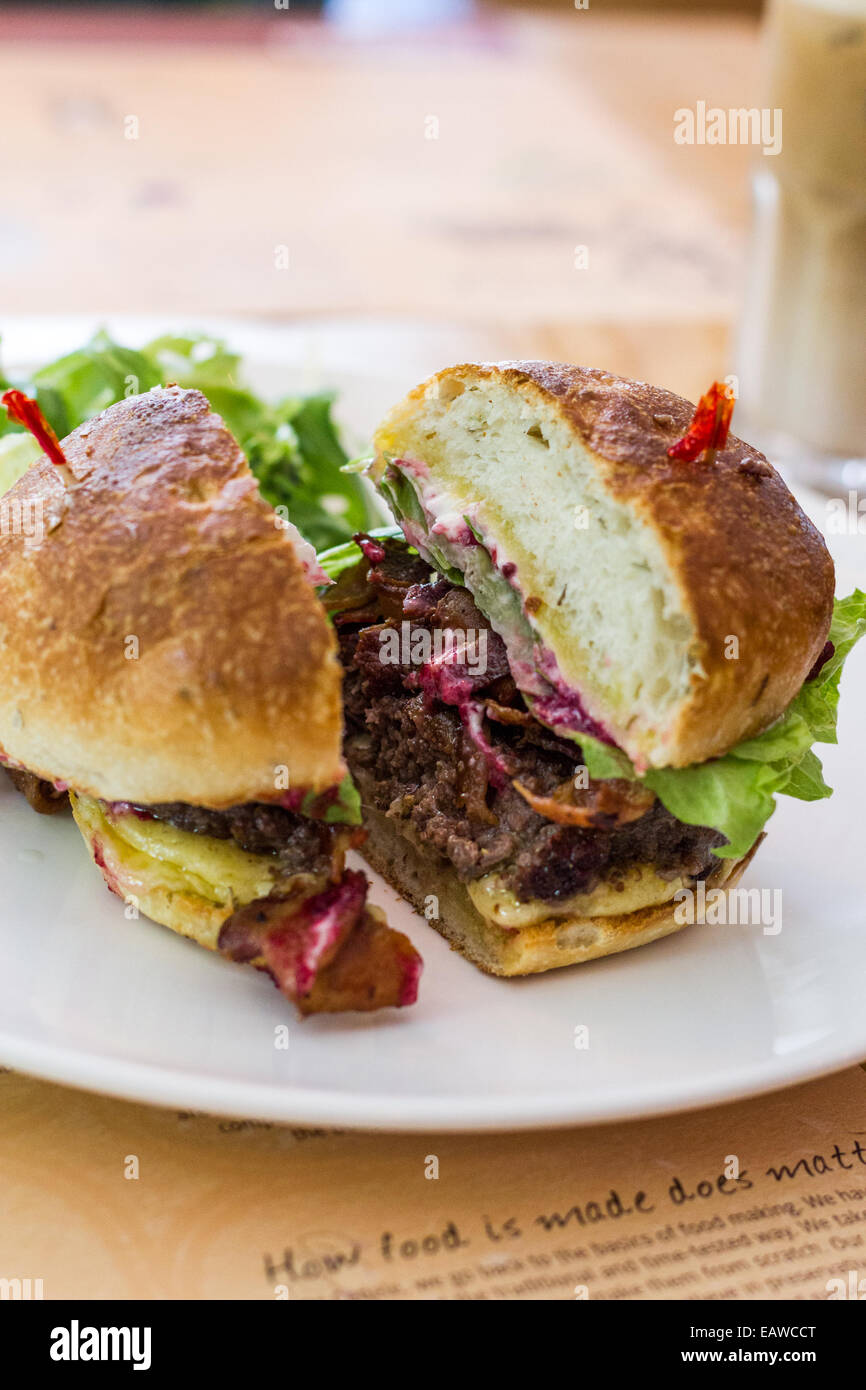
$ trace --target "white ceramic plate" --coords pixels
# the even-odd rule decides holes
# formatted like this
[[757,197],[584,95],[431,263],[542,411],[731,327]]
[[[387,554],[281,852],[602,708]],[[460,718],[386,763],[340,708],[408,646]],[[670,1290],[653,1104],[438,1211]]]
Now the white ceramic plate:
[[[760,926],[696,927],[644,949],[542,977],[496,982],[473,969],[377,880],[372,895],[421,950],[425,960],[420,1002],[413,1009],[370,1016],[320,1016],[300,1024],[267,978],[214,957],[155,924],[125,920],[123,905],[106,891],[69,820],[37,817],[9,786],[0,789],[0,1062],[41,1076],[122,1096],[179,1107],[299,1123],[403,1129],[500,1129],[620,1119],[691,1107],[788,1085],[866,1058],[866,902],[863,890],[863,781],[865,761],[866,651],[851,659],[844,681],[839,745],[823,754],[834,798],[811,806],[783,799],[744,886],[782,890],[782,930],[766,935]],[[384,406],[436,362],[410,353],[383,330],[334,326],[286,331],[234,326],[232,335],[250,355],[251,376],[266,391],[330,384],[342,389],[343,415],[364,432]],[[5,326],[6,365],[53,355],[83,340],[82,322],[35,326],[32,322]],[[850,536],[837,546],[842,592],[864,577],[863,539]],[[117,325],[130,342],[166,325]],[[275,1028],[289,1026],[289,1048],[275,1048]],[[577,1028],[588,1028],[589,1047],[575,1047]]]

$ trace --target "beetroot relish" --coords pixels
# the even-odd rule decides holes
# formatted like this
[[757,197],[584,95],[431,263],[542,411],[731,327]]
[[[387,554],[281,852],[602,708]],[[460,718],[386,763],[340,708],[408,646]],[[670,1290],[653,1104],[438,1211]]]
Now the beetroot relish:
[[386,557],[386,551],[383,545],[366,533],[360,532],[355,534],[353,538],[370,564],[374,566],[382,564]]
[[141,820],[151,820],[155,818],[148,810],[141,806],[127,801],[107,802],[106,804],[108,809],[112,815],[117,816],[132,815]]
[[833,642],[828,639],[819,655],[806,677],[806,682],[813,680],[818,676],[826,663],[832,658],[835,653],[835,646]]
[[417,954],[402,957],[403,973],[403,979],[398,999],[398,1007],[404,1007],[412,1005],[417,1001],[420,979],[423,968],[423,959]]
[[553,728],[566,729],[572,732],[586,734],[612,747],[617,747],[614,739],[607,730],[587,713],[579,696],[573,692],[566,695],[558,692],[545,697],[532,699],[532,712],[543,723]]

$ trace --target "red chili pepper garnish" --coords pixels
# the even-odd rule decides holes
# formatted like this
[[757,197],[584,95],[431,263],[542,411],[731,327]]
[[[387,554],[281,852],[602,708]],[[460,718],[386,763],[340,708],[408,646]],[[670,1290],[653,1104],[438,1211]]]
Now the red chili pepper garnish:
[[668,457],[693,463],[704,453],[706,463],[712,463],[717,449],[724,448],[728,436],[735,400],[733,392],[727,384],[716,381],[700,399],[686,434],[667,450]]
[[68,463],[59,444],[56,434],[44,416],[38,402],[17,389],[9,389],[0,398],[0,402],[6,409],[11,419],[25,428],[34,436],[48,458],[56,465],[62,468],[68,468]]

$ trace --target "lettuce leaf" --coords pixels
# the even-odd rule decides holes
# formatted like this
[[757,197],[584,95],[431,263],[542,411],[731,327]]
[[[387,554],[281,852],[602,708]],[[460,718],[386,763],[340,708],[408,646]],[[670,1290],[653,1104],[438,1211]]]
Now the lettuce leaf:
[[713,851],[720,857],[737,859],[749,851],[775,808],[775,797],[781,793],[806,801],[824,799],[833,793],[824,780],[820,761],[812,749],[813,743],[837,743],[836,724],[841,673],[848,653],[866,632],[866,595],[857,589],[848,597],[836,600],[829,635],[835,651],[814,679],[806,682],[783,715],[761,735],[738,744],[723,757],[682,768],[653,769],[640,779],[626,754],[585,735],[576,735],[590,776],[600,778],[623,777],[644,782],[675,817],[688,824],[712,827],[726,836],[728,843]]
[[428,528],[426,518],[414,488],[408,478],[396,470],[392,470],[376,484],[378,488],[398,522],[405,520],[412,522],[425,533],[424,550],[441,573],[453,584],[461,586],[465,583],[463,573],[453,565],[435,542]]
[[[359,478],[341,473],[347,460],[331,415],[332,397],[328,394],[284,398],[272,404],[255,395],[244,382],[241,359],[220,340],[206,335],[162,336],[136,351],[119,344],[100,331],[82,348],[38,369],[29,380],[14,383],[35,397],[61,440],[81,423],[122,398],[170,382],[201,390],[238,440],[266,498],[274,506],[285,506],[289,519],[316,548],[334,546],[381,519]],[[36,456],[31,445],[18,445],[22,430],[0,409],[0,492],[7,490]],[[0,370],[0,389],[12,385]]]
[[0,436],[0,495],[7,491],[40,455],[42,451],[37,441],[29,433],[21,432],[10,433]]
[[[325,811],[321,818],[327,823],[347,823],[360,826],[362,820],[360,795],[349,773],[348,772],[339,785],[337,798]],[[308,816],[313,813],[319,794],[309,792],[300,806],[300,813]]]

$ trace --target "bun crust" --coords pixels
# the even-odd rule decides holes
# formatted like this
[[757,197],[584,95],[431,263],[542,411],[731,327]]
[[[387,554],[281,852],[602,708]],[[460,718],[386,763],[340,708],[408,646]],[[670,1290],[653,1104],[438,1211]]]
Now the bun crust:
[[279,796],[276,769],[286,767],[289,786],[322,790],[342,780],[340,674],[332,632],[287,534],[279,528],[234,438],[200,392],[171,387],[128,398],[79,428],[62,445],[77,484],[66,489],[57,469],[43,456],[3,499],[7,505],[41,506],[44,524],[42,539],[0,534],[0,752],[38,775],[104,800],[152,803],[178,800],[215,808]]
[[[457,950],[486,973],[507,977],[540,973],[638,947],[680,930],[686,925],[675,920],[675,904],[670,902],[617,916],[587,917],[554,917],[528,927],[506,930],[489,922],[478,912],[450,864],[437,855],[419,850],[386,815],[364,804],[364,823],[369,835],[360,852],[367,861],[423,917],[431,894],[438,899],[438,916],[429,922]],[[734,887],[757,850],[760,838],[745,857],[739,860],[722,860],[707,882],[708,888]]]
[[[835,571],[824,541],[763,455],[732,435],[713,463],[673,461],[665,452],[688,429],[694,406],[671,392],[595,370],[560,363],[518,361],[454,366],[417,388],[389,414],[376,437],[380,454],[413,457],[429,463],[432,477],[450,489],[470,475],[488,480],[479,518],[495,517],[494,540],[506,536],[526,593],[544,594],[536,625],[555,650],[561,667],[587,697],[589,712],[609,729],[638,765],[681,766],[715,757],[771,724],[795,696],[826,641],[832,610]],[[664,613],[675,610],[683,632],[674,643],[662,624],[656,651],[681,644],[683,679],[662,716],[641,721],[637,700],[627,693],[617,710],[595,684],[576,645],[588,622],[564,614],[537,583],[594,587],[602,611],[592,645],[597,651],[610,641],[616,601],[638,614],[635,632],[622,642],[622,670],[653,617],[647,578],[631,600],[612,575],[609,593],[598,588],[601,563],[614,557],[620,580],[653,567]],[[585,490],[615,510],[613,527],[601,533],[554,531],[576,477],[573,447],[586,476]],[[496,474],[490,459],[509,402],[523,442]],[[457,397],[474,391],[486,410],[480,429],[449,423],[457,410],[470,411]],[[656,674],[649,656],[633,656],[632,691],[649,687]],[[538,421],[545,437],[528,443],[526,420]],[[541,551],[550,536],[549,575],[541,581]],[[465,450],[449,467],[455,439]],[[629,538],[613,551],[616,528]],[[738,655],[731,659],[731,638],[737,638]]]

